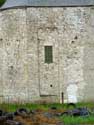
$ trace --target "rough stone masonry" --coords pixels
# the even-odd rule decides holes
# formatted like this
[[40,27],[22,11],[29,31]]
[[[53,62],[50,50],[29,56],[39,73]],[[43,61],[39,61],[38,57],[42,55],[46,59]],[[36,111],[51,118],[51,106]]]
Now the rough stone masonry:
[[[45,7],[47,8],[41,7],[23,7],[7,9],[0,11],[0,100],[2,101],[19,102],[17,101],[28,102],[39,102],[43,101],[50,102],[62,102],[62,92],[64,95],[64,102],[68,102],[71,93],[73,99],[74,97],[77,102],[85,101],[94,101],[94,94],[93,96],[94,88],[94,6],[91,7]],[[52,49],[52,58],[53,58],[51,63],[45,63],[45,47],[50,46]]]

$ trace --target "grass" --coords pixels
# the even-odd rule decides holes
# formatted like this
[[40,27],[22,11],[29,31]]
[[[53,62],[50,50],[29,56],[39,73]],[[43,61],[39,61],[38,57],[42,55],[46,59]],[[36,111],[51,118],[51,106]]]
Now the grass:
[[55,104],[32,104],[28,103],[26,104],[8,104],[2,103],[4,104],[0,104],[0,108],[4,110],[6,110],[10,112],[12,112],[19,108],[23,108],[21,107],[25,108],[30,109],[42,109],[46,111],[50,108],[52,107],[56,107],[58,109],[67,109],[67,105],[65,104],[53,103]]
[[[14,112],[16,109],[20,108],[24,107],[22,108],[33,109],[42,109],[46,111],[50,108],[54,106],[55,107],[57,107],[57,109],[65,109],[66,110],[67,109],[67,105],[65,104],[32,104],[26,103],[28,104],[1,104],[0,107],[2,109],[10,112]],[[65,116],[60,117],[61,122],[62,121],[67,125],[71,125],[86,124],[84,125],[89,124],[93,124],[94,125],[94,115],[90,115],[92,116],[84,117],[79,117]],[[94,103],[79,103],[78,102],[77,107],[86,107],[90,109],[92,109],[93,108],[94,110]]]
[[51,107],[55,106],[56,107],[59,109],[63,109],[61,108],[66,109],[66,105],[58,104],[28,104],[30,103],[24,104],[6,104],[4,103],[0,105],[0,108],[4,110],[6,110],[10,112],[12,112],[19,108],[23,108],[21,107],[25,108],[30,109],[42,109],[46,111]]
[[[0,108],[5,109],[9,111],[13,111],[17,109],[18,108],[22,107],[30,109],[42,109],[47,110],[51,107],[56,107],[58,109],[65,109],[66,111],[67,107],[67,104],[61,104],[57,103],[49,104],[32,104],[28,103],[24,104],[11,104],[13,103],[8,104],[2,103],[4,104],[0,104]],[[91,109],[94,108],[94,103],[77,103],[76,106],[79,107],[86,107]]]
[[82,117],[73,117],[69,116],[65,117],[66,116],[60,118],[61,122],[62,121],[67,125],[72,125],[85,124],[85,125],[88,124],[93,124],[94,125],[94,116]]

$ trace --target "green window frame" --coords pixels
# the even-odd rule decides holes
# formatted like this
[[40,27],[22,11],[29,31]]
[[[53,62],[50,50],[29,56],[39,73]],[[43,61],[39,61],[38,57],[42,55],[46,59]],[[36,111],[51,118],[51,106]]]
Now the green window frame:
[[47,64],[53,63],[53,47],[51,46],[45,46],[45,63],[49,63]]

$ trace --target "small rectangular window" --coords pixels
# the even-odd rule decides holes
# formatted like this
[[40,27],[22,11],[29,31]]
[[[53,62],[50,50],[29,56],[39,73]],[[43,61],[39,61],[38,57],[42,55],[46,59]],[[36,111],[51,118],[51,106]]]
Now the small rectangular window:
[[49,63],[47,64],[52,63],[53,63],[53,52],[52,48],[53,50],[52,46],[45,46],[45,63]]

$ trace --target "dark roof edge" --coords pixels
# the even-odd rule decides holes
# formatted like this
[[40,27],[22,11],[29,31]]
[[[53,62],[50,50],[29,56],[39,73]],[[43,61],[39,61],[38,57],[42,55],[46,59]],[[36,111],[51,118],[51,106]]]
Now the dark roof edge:
[[17,6],[5,8],[0,8],[0,11],[11,9],[23,9],[24,7],[24,9],[32,7],[33,8],[54,8],[52,7],[59,8],[66,8],[71,7],[69,8],[74,7],[72,8],[79,7],[93,7],[94,5],[76,5],[66,6],[68,5],[64,6],[66,5],[62,6],[63,5],[59,6]]

